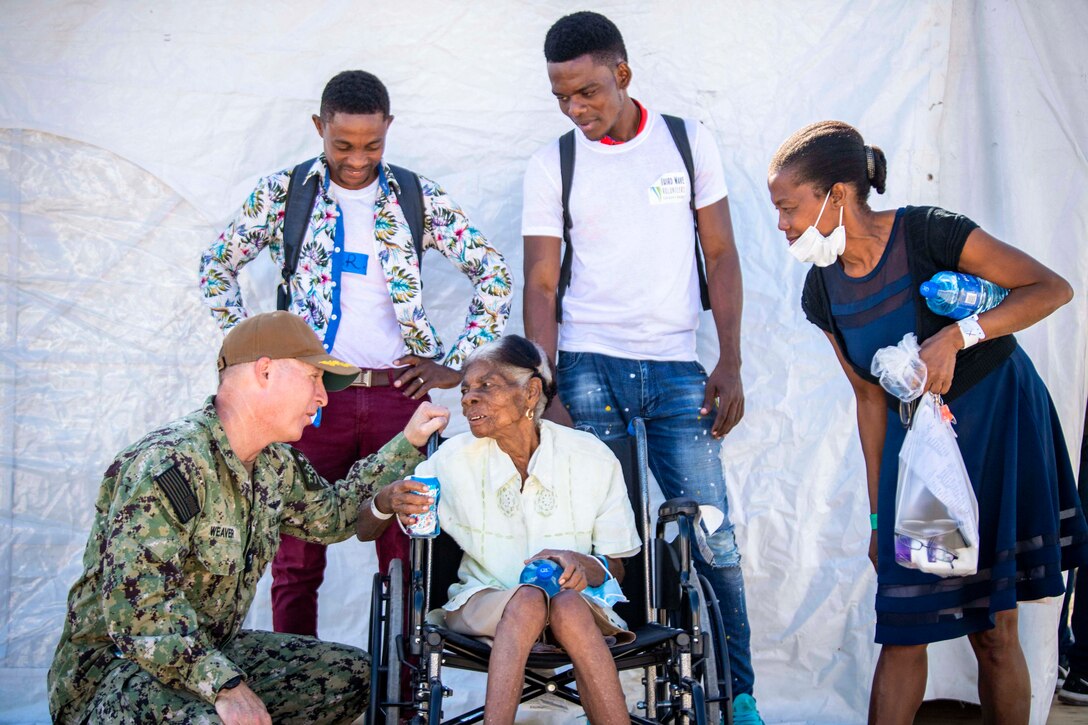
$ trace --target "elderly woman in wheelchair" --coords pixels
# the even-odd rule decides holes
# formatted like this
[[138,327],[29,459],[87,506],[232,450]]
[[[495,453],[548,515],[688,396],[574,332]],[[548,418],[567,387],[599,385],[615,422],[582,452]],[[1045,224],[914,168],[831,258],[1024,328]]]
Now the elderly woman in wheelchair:
[[[472,432],[449,439],[416,472],[440,479],[439,522],[465,552],[445,610],[445,626],[456,633],[493,640],[485,699],[485,722],[512,723],[521,696],[526,659],[543,642],[555,643],[569,655],[585,711],[593,723],[630,722],[609,642],[633,640],[623,620],[611,608],[624,572],[623,559],[639,552],[640,543],[619,463],[608,447],[589,434],[542,421],[541,414],[556,391],[552,371],[539,345],[513,334],[476,350],[463,367],[462,406]],[[365,508],[358,525],[360,539],[376,538],[387,524],[379,516],[396,513],[403,525],[410,525],[431,503],[423,484],[405,480],[384,488],[373,501],[378,517]],[[554,561],[559,572],[557,594],[519,581],[526,564],[539,559]]]

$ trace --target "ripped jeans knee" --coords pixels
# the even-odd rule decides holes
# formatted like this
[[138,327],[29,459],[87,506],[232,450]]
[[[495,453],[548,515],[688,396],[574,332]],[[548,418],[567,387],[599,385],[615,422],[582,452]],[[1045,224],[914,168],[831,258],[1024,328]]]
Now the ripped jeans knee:
[[[721,568],[739,568],[741,559],[740,552],[737,544],[733,525],[726,518],[719,527],[708,536],[698,536],[701,540],[697,548],[699,557],[707,564],[716,569]],[[707,509],[712,507],[702,506],[703,516],[707,516]],[[701,532],[705,535],[705,529]]]

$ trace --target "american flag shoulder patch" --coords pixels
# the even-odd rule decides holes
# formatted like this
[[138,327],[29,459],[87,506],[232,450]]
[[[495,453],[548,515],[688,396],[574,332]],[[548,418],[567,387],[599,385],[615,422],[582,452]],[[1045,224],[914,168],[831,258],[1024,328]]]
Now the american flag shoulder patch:
[[200,512],[200,507],[194,492],[192,488],[175,465],[154,477],[156,483],[166,496],[182,524],[186,523]]

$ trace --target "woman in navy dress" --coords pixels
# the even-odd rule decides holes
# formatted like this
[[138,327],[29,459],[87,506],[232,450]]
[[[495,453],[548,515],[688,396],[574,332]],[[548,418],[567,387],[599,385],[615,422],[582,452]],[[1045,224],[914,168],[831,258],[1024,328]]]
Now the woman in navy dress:
[[[878,574],[876,642],[882,645],[871,692],[868,721],[882,724],[911,723],[926,689],[928,643],[967,635],[979,662],[979,693],[985,723],[1027,723],[1030,709],[1030,678],[1018,639],[1017,603],[1063,593],[1062,571],[1088,561],[1088,534],[1060,425],[1046,387],[1012,334],[1039,321],[1070,300],[1073,292],[1066,280],[1027,255],[991,236],[966,217],[930,206],[874,211],[866,202],[871,188],[883,194],[887,168],[883,151],[865,143],[856,128],[828,120],[799,130],[780,147],[769,168],[769,190],[793,256],[813,265],[806,279],[801,305],[810,321],[825,331],[854,390],[873,524],[870,554]],[[976,575],[944,578],[899,566],[894,559],[893,526],[899,451],[905,435],[897,400],[883,391],[869,370],[876,349],[898,343],[907,332],[916,332],[928,373],[926,390],[943,396],[955,417],[958,441],[980,508],[980,553]],[[960,323],[931,313],[918,292],[919,284],[943,269],[977,275],[1011,290],[1001,305]]]

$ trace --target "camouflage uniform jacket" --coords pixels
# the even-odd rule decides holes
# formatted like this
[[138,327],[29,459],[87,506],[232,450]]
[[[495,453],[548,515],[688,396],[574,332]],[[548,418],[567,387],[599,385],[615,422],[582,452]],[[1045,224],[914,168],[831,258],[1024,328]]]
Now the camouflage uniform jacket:
[[422,457],[401,433],[375,454],[354,464],[345,479],[332,485],[320,477],[303,456],[285,443],[265,447],[254,463],[252,477],[230,446],[210,397],[203,408],[150,434],[120,454],[106,471],[97,503],[95,519],[83,559],[84,573],[70,591],[65,626],[49,675],[49,705],[56,722],[81,722],[84,710],[105,674],[119,658],[131,659],[169,687],[185,690],[211,703],[224,682],[246,673],[219,650],[239,632],[263,571],[275,553],[281,532],[314,542],[334,543],[352,535],[359,505],[377,489],[406,474]]

